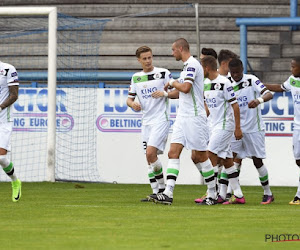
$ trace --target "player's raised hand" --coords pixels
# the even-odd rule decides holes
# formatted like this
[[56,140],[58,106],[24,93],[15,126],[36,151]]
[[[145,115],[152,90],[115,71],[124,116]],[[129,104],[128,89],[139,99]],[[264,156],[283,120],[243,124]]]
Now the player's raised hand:
[[141,105],[139,103],[135,102],[133,102],[131,106],[132,109],[136,111],[140,111],[141,109]]

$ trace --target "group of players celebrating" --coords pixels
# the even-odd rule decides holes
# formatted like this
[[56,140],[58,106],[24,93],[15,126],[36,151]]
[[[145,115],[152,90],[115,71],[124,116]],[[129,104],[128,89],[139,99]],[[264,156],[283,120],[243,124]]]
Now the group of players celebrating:
[[[202,176],[207,187],[206,195],[194,200],[198,205],[233,204],[245,204],[246,201],[239,182],[239,173],[241,168],[242,160],[247,157],[252,159],[257,171],[264,192],[261,203],[265,205],[274,202],[274,197],[269,185],[268,171],[262,160],[266,157],[265,148],[265,129],[261,113],[260,104],[271,100],[273,96],[270,90],[275,92],[284,91],[296,92],[300,87],[300,58],[294,58],[291,63],[292,75],[282,85],[276,84],[263,84],[256,76],[249,74],[244,74],[243,64],[236,54],[228,50],[221,50],[218,55],[212,48],[202,48],[200,62],[190,54],[189,44],[185,38],[179,38],[172,45],[172,54],[176,60],[183,62],[183,68],[178,79],[173,79],[168,69],[153,67],[153,57],[151,48],[145,46],[139,47],[136,51],[136,57],[142,67],[142,71],[134,74],[132,78],[127,101],[127,105],[136,111],[142,111],[142,140],[148,164],[148,176],[153,193],[140,201],[153,201],[160,204],[172,204],[174,190],[180,167],[180,157],[183,147],[191,151],[191,158]],[[168,98],[179,99],[179,106],[172,133],[166,173],[166,184],[164,180],[162,165],[158,157],[164,150],[167,140],[170,123]],[[295,128],[293,138],[294,154],[297,164],[300,168],[300,142],[298,138],[300,134],[300,109],[295,106]],[[300,205],[300,181],[295,197],[289,204]],[[293,104],[297,107],[297,101]],[[136,96],[139,101],[135,101]]]

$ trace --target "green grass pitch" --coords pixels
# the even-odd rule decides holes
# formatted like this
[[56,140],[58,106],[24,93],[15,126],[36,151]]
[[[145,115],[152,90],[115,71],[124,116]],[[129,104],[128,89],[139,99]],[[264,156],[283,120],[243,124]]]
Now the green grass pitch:
[[260,205],[263,191],[261,187],[243,187],[246,200],[246,205],[232,205],[200,206],[195,204],[193,200],[205,192],[205,186],[187,185],[177,185],[175,189],[174,201],[171,206],[140,202],[150,191],[149,185],[98,184],[92,183],[23,183],[21,200],[17,203],[11,202],[11,188],[10,183],[0,183],[0,206],[1,212],[0,243],[1,249],[260,249],[264,248],[279,249],[294,249],[300,246],[300,241],[286,242],[265,242],[265,234],[300,234],[299,223],[300,206],[287,204],[295,196],[296,188],[284,187],[271,187],[275,197],[275,203],[268,205]]

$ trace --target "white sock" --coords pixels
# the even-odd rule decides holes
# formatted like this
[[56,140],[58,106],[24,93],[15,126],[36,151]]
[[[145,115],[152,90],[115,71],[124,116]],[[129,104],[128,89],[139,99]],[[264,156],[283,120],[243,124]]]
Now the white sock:
[[4,171],[7,175],[9,177],[10,177],[12,181],[18,180],[17,179],[17,177],[15,173],[13,163],[8,160],[6,156],[7,155],[1,155],[0,158],[0,164],[2,167]]
[[208,193],[207,197],[209,197],[215,199],[216,199],[216,188],[215,184],[216,184],[214,176],[214,170],[210,160],[209,159],[204,162],[200,163],[199,163],[202,170],[202,174],[204,178],[207,185],[208,191],[207,189]]
[[232,188],[235,196],[242,199],[243,195],[238,179],[238,172],[235,166],[233,165],[232,167],[225,169],[226,174],[227,173],[229,184]]
[[270,195],[268,196],[272,195],[272,193],[270,189],[268,178],[268,171],[265,165],[261,165],[263,166],[259,168],[257,168],[258,174],[259,172],[259,177],[262,187],[264,191],[264,195]]
[[220,177],[219,184],[220,182],[220,189],[219,194],[222,198],[223,199],[225,200],[227,191],[228,183],[228,177],[226,172],[225,171],[225,167],[224,167],[221,172]]
[[168,197],[173,198],[173,194],[175,186],[176,181],[179,173],[180,165],[180,160],[178,159],[169,159],[168,163],[167,172],[167,183],[166,188],[164,192]]
[[157,181],[159,190],[165,189],[165,184],[163,174],[162,165],[159,159],[157,159],[157,161],[153,163],[151,163],[151,164],[156,181]]
[[[240,174],[241,164],[239,163],[234,162],[234,166],[235,166],[239,174]],[[228,193],[232,194],[233,192],[233,190],[230,184],[228,186],[227,193]]]
[[151,165],[149,165],[148,168],[148,176],[150,183],[150,185],[154,194],[157,194],[159,190],[158,188],[158,184],[155,178],[155,174],[154,176],[153,170]]

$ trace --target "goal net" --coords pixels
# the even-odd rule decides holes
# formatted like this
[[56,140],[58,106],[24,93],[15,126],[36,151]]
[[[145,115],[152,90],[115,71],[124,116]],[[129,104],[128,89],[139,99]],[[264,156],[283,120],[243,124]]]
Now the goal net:
[[[55,180],[70,181],[87,181],[98,182],[100,178],[97,166],[96,143],[96,112],[97,92],[95,88],[84,88],[85,85],[97,84],[97,82],[87,81],[86,75],[99,71],[99,61],[98,57],[101,33],[108,20],[92,20],[75,18],[58,13],[57,20],[57,77],[56,102],[56,138],[54,138],[55,146]],[[49,21],[48,15],[36,13],[32,15],[20,15],[0,12],[0,45],[1,61],[14,65],[18,71],[20,83],[18,100],[14,105],[15,114],[14,125],[14,131],[12,137],[12,151],[8,154],[14,164],[17,175],[23,181],[44,181],[48,180],[47,174],[49,137],[48,132],[48,115],[49,105],[48,100],[49,86],[47,78],[48,74],[48,51]],[[0,181],[9,181],[4,172],[0,176]],[[33,86],[35,81],[39,83],[38,87]],[[68,84],[72,84],[72,88],[68,88]]]

